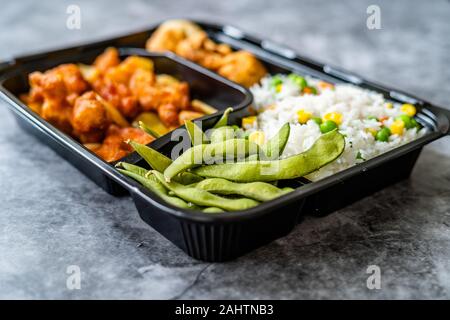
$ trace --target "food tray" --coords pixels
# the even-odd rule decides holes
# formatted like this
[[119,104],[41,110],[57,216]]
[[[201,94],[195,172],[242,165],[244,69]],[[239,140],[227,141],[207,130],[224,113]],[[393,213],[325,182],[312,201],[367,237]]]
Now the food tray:
[[[35,136],[48,145],[106,191],[114,195],[122,195],[128,193],[110,176],[117,174],[113,167],[114,163],[109,164],[98,157],[72,138],[54,127],[32,111],[22,102],[18,99],[18,95],[29,90],[27,77],[30,72],[45,70],[63,63],[90,63],[109,46],[117,46],[122,59],[132,55],[144,56],[152,59],[157,73],[164,73],[172,75],[189,83],[192,99],[199,99],[217,108],[220,115],[227,107],[231,106],[237,110],[245,107],[251,103],[252,97],[248,90],[214,73],[171,53],[150,53],[143,50],[136,50],[132,48],[120,47],[120,41],[111,40],[106,42],[98,43],[19,58],[3,65],[3,71],[0,70],[0,96],[7,102],[21,127]],[[202,117],[207,118],[213,115]]]
[[[300,216],[306,214],[325,214],[342,207],[388,185],[396,182],[409,176],[424,145],[449,133],[449,124],[450,112],[411,95],[370,82],[357,75],[300,56],[291,50],[267,40],[261,40],[248,35],[235,27],[197,22],[214,40],[230,44],[233,48],[250,50],[264,63],[270,73],[287,73],[294,72],[319,78],[329,82],[339,83],[346,82],[382,93],[386,98],[402,103],[406,102],[415,104],[419,108],[418,121],[429,129],[429,133],[418,139],[374,158],[316,182],[303,181],[303,185],[293,192],[245,211],[214,214],[208,214],[185,210],[171,206],[133,180],[120,174],[109,165],[85,150],[79,144],[72,140],[70,145],[76,152],[61,152],[74,164],[88,162],[93,165],[89,174],[107,176],[106,181],[112,181],[130,192],[141,218],[193,258],[208,261],[223,261],[235,258],[290,232],[299,221]],[[101,52],[106,46],[144,47],[146,40],[155,28],[95,44]],[[40,127],[33,122],[33,118],[25,117],[23,123],[38,132],[43,131],[48,143],[50,135],[55,149],[67,147],[67,138],[60,134],[52,135],[45,132],[46,126]],[[170,140],[170,136],[166,135],[152,142],[151,147],[169,155],[172,148],[176,142]],[[242,117],[248,115],[248,108],[238,108],[230,116],[230,122],[238,124]],[[207,129],[213,125],[220,115],[214,115],[201,120],[203,128]],[[135,154],[131,154],[123,160],[144,166],[143,160]],[[3,93],[11,104],[18,104],[17,99]]]

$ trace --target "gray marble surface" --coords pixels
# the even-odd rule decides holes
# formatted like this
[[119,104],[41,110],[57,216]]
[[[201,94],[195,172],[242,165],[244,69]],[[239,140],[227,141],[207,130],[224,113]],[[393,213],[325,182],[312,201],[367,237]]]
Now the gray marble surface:
[[[193,260],[140,220],[130,198],[112,198],[44,145],[20,130],[1,101],[0,137],[0,298],[90,298],[160,298],[238,298],[259,299],[402,298],[449,299],[450,294],[450,141],[447,137],[425,147],[411,178],[324,218],[308,218],[289,235],[234,261],[218,264],[208,264]],[[165,18],[183,16],[232,23],[251,33],[287,44],[302,54],[355,71],[373,80],[409,91],[442,105],[450,106],[450,46],[449,1],[329,1],[95,1],[28,1],[3,1],[0,13],[0,60],[20,54],[92,40],[139,29]],[[381,7],[382,29],[369,31],[366,27],[366,9],[369,4],[377,4]],[[82,17],[81,30],[69,30],[65,27],[68,4],[80,5]],[[368,290],[366,268],[373,263],[381,268],[381,290]],[[79,265],[81,272],[81,290],[68,290],[66,286],[68,265]]]

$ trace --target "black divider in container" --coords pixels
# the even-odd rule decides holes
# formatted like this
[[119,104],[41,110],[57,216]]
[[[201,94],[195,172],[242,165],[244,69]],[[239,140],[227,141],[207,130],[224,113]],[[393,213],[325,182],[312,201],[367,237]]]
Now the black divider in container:
[[[29,91],[28,74],[34,71],[44,71],[64,63],[80,63],[91,64],[97,56],[103,52],[106,47],[118,45],[121,41],[109,41],[100,46],[96,44],[88,45],[82,47],[62,50],[20,58],[4,65],[3,71],[0,70],[0,93],[3,99],[7,102],[19,125],[25,130],[38,138],[44,143],[48,145],[106,191],[114,195],[122,195],[128,193],[112,177],[118,174],[112,165],[105,162],[72,138],[56,128],[29,109],[25,104],[18,99],[19,94]],[[169,74],[181,80],[188,82],[192,99],[199,99],[213,106],[219,110],[216,115],[222,114],[224,109],[231,106],[237,110],[244,108],[251,103],[252,97],[248,90],[210,71],[171,53],[150,53],[144,50],[128,48],[119,48],[120,56],[123,59],[131,55],[138,55],[150,58],[154,63],[156,74]],[[209,115],[201,118],[206,119],[215,115]]]

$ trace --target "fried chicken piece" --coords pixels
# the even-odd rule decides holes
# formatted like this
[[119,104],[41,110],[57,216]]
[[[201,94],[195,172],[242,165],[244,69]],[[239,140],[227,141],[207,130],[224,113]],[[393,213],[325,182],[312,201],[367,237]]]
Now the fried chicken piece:
[[72,111],[73,107],[65,100],[51,99],[48,98],[44,100],[41,109],[40,116],[47,121],[62,131],[70,135],[72,134],[72,128],[71,119]]
[[190,106],[189,87],[187,83],[178,81],[177,79],[167,75],[159,75],[155,78],[154,74],[146,70],[138,69],[133,75],[130,81],[130,89],[133,95],[137,97],[141,106],[144,111],[157,111],[162,121],[165,125],[170,127],[178,125],[178,114],[179,110],[185,110]]
[[93,143],[101,141],[107,128],[111,121],[110,120],[106,109],[102,102],[98,100],[96,94],[92,91],[90,91],[77,98],[73,110],[71,122],[74,130],[74,135],[76,135],[82,143]]
[[88,83],[83,78],[78,66],[74,64],[63,64],[47,71],[45,73],[39,72],[34,72],[29,75],[29,79],[31,90],[30,99],[35,102],[40,101],[44,101],[45,99],[60,100],[67,100],[67,102],[72,103],[75,101],[76,97],[80,95],[88,89]]
[[72,107],[77,97],[88,89],[88,85],[82,76],[80,71],[76,65],[72,64],[64,64],[49,70],[44,73],[38,72],[34,72],[29,75],[29,80],[31,88],[29,99],[29,104],[42,104],[39,112],[40,116],[54,125],[63,131],[70,134],[72,130],[71,119]]
[[20,100],[28,106],[31,110],[40,115],[41,114],[42,106],[43,101],[33,101],[31,98],[31,94],[29,93],[27,94],[20,94],[19,96]]
[[93,64],[94,67],[102,74],[106,73],[109,69],[114,67],[120,64],[119,51],[115,48],[111,47],[106,49],[103,53],[96,58]]
[[260,61],[252,54],[246,51],[238,51],[230,54],[225,57],[222,62],[222,65],[217,71],[219,74],[229,79],[245,86],[249,87],[258,82],[262,78],[266,75],[267,71]]
[[175,49],[175,53],[187,59],[195,62],[211,70],[215,70],[221,66],[223,57],[224,57],[231,52],[231,48],[225,44],[217,44],[210,40],[205,32],[201,31],[194,34],[180,42]]
[[148,51],[171,51],[187,59],[195,62],[207,68],[217,72],[223,76],[240,84],[249,87],[259,81],[267,72],[265,68],[262,64],[255,56],[248,52],[244,51],[232,52],[232,49],[226,44],[218,44],[208,38],[208,34],[198,26],[191,22],[183,20],[172,20],[164,23],[154,32],[147,42],[146,47]]
[[156,76],[156,82],[155,86],[159,92],[159,98],[158,105],[170,104],[169,103],[174,105],[180,110],[184,110],[189,108],[190,104],[190,100],[189,85],[187,82],[179,81],[173,77],[164,74]]
[[94,87],[99,85],[102,83],[104,75],[111,69],[119,65],[120,63],[119,53],[117,49],[111,47],[108,48],[101,54],[95,59],[92,65],[78,64],[78,66],[83,77],[90,85]]
[[117,83],[110,80],[111,79],[99,78],[93,85],[95,91],[103,98],[111,104],[121,112],[126,118],[131,119],[135,117],[141,111],[136,97],[131,94],[130,90],[127,85],[121,83]]
[[166,86],[176,85],[180,83],[180,80],[179,80],[173,76],[166,74],[158,74],[160,75],[156,75],[156,82],[158,86],[162,87],[168,85]]
[[132,94],[138,98],[145,92],[146,88],[154,86],[156,82],[156,78],[153,72],[148,71],[148,70],[139,69],[134,72],[135,73],[131,76],[129,84],[129,88]]
[[[131,55],[121,63],[117,49],[110,48],[97,58],[93,65],[83,65],[65,64],[49,70],[44,73],[36,72],[28,76],[31,88],[29,94],[21,95],[21,99],[43,118],[74,137],[102,158],[110,162],[120,159],[133,150],[124,141],[131,139],[144,144],[151,142],[153,138],[140,129],[130,127],[125,117],[132,119],[143,110],[151,110],[156,118],[166,126],[167,130],[176,128],[186,120],[199,117],[204,114],[191,111],[189,88],[188,84],[168,75],[155,75],[152,60]],[[197,36],[195,41],[210,49],[216,44],[208,42],[207,37]]]
[[132,140],[142,144],[148,144],[155,139],[140,129],[131,127],[127,128],[120,128],[115,125],[110,125],[107,131],[106,136],[102,144],[99,148],[94,149],[94,151],[97,155],[103,159],[108,162],[116,161],[122,158],[131,152],[132,152],[132,148],[125,141]]
[[204,113],[194,111],[182,110],[178,115],[178,119],[179,125],[181,125],[185,124],[185,121],[188,120],[193,120],[201,117],[205,115]]
[[158,115],[161,120],[166,126],[171,127],[178,127],[179,125],[179,113],[178,108],[174,105],[170,103],[160,105],[157,110],[158,111]]
[[137,116],[137,115],[141,110],[139,105],[137,96],[131,91],[129,86],[131,79],[136,72],[140,71],[144,71],[148,73],[153,73],[153,63],[150,59],[134,56],[130,56],[120,63],[107,69],[104,74],[97,78],[93,83],[94,89],[106,100],[118,109],[126,118],[131,119]]
[[147,50],[160,52],[163,51],[172,51],[185,58],[200,64],[207,68],[215,70],[220,66],[222,57],[231,52],[231,48],[225,44],[217,44],[208,38],[208,34],[197,25],[189,21],[183,20],[171,20],[162,24],[152,35],[147,42],[146,46]]
[[78,95],[78,96],[84,92],[88,89],[88,85],[83,78],[81,73],[77,65],[73,64],[65,64],[55,68],[56,73],[62,76],[67,92],[67,96],[74,94]]
[[195,24],[189,21],[185,20],[170,20],[161,24],[158,28],[147,41],[146,46],[147,50],[152,51],[160,52],[169,51],[175,52],[176,49],[179,43],[183,40],[198,32],[202,32],[201,28]]
[[112,80],[113,82],[128,85],[130,80],[132,76],[138,69],[153,72],[153,63],[151,59],[135,56],[129,56],[125,60],[115,67],[109,69],[105,74],[105,78]]
[[178,110],[183,110],[189,108],[189,88],[187,83],[183,82],[170,86],[161,86],[157,85],[152,87],[148,87],[141,91],[139,95],[139,101],[144,111],[158,110],[162,105],[171,104]]

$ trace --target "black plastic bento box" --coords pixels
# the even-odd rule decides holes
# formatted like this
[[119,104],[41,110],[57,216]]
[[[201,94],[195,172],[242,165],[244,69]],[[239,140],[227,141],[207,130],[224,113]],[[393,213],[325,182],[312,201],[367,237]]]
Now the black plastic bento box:
[[[195,259],[210,261],[225,261],[239,256],[290,232],[299,221],[300,215],[307,214],[323,215],[345,206],[375,191],[409,176],[424,145],[449,133],[450,112],[408,94],[372,83],[354,74],[299,56],[291,50],[274,43],[247,35],[237,28],[206,23],[198,23],[215,41],[227,43],[236,49],[244,49],[254,53],[272,74],[293,72],[314,77],[335,83],[349,83],[379,92],[392,101],[415,104],[419,111],[416,117],[419,123],[428,128],[428,133],[423,137],[324,179],[314,182],[303,179],[301,185],[293,192],[245,211],[209,214],[181,209],[168,204],[133,180],[120,174],[113,166],[103,161],[85,149],[78,143],[38,118],[29,114],[11,92],[20,87],[12,87],[5,76],[29,63],[46,60],[39,68],[47,68],[59,63],[53,60],[53,54],[17,59],[3,71],[1,92],[17,114],[21,125],[29,129],[82,171],[110,192],[121,188],[129,191],[143,220]],[[92,49],[98,54],[107,46],[142,48],[155,27],[145,31],[89,45],[56,52],[56,57],[68,62],[70,55],[77,54],[76,59],[89,60],[84,54]],[[168,155],[175,143],[168,134],[151,143],[152,147]],[[230,116],[230,121],[238,125],[242,117],[248,115],[248,108],[240,105]],[[200,120],[204,129],[210,128],[220,116],[220,112]],[[134,153],[123,160],[146,167],[144,161]],[[225,84],[245,95],[245,91],[225,80]],[[141,50],[127,49],[136,54],[142,54]],[[206,72],[210,78],[214,79],[210,72]],[[211,95],[215,91],[211,85]]]

